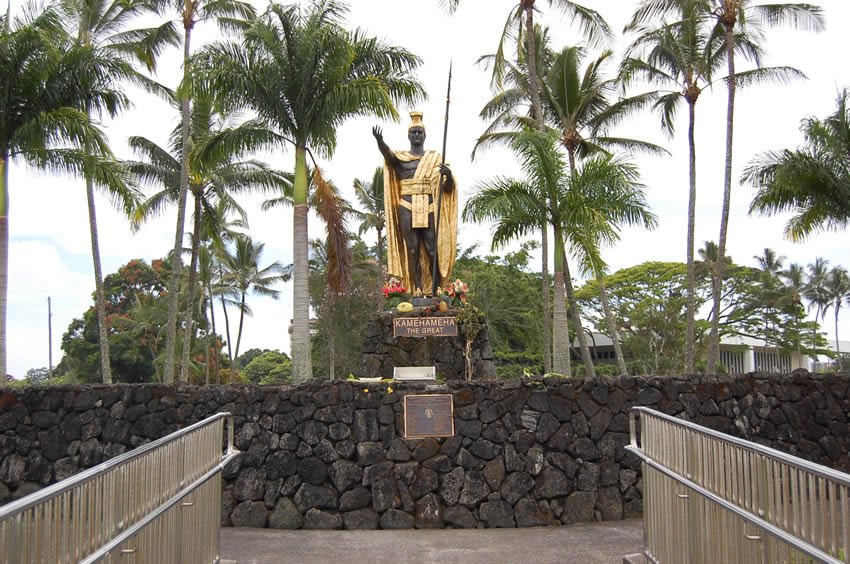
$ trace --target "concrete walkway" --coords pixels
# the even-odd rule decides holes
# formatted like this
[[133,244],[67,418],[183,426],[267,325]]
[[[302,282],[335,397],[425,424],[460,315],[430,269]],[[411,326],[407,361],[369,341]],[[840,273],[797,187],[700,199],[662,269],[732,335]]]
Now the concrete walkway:
[[643,527],[641,519],[557,527],[467,530],[448,529],[444,530],[344,531],[292,531],[240,528],[221,528],[221,558],[242,564],[315,563],[349,564],[362,563],[402,563],[475,564],[520,563],[535,564],[554,563],[607,564],[622,563],[624,555],[642,551]]

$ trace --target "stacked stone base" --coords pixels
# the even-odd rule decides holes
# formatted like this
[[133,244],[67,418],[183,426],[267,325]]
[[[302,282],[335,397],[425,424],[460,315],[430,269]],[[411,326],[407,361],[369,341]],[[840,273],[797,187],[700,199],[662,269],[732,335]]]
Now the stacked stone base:
[[[465,379],[465,350],[466,340],[460,331],[457,337],[397,337],[393,336],[393,319],[402,315],[407,316],[416,314],[401,314],[393,312],[383,312],[370,315],[364,334],[359,376],[372,377],[393,378],[394,367],[421,366],[435,366],[437,376],[448,380]],[[472,349],[473,379],[492,379],[496,377],[495,359],[490,345],[485,323],[484,327],[473,342]]]

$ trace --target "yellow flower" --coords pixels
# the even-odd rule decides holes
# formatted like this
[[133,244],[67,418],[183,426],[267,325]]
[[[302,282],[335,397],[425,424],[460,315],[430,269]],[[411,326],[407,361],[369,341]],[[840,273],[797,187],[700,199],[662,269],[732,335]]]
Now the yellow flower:
[[388,394],[392,394],[394,390],[393,389],[391,386],[387,388],[387,392]]
[[363,388],[363,392],[365,393],[369,393],[369,392],[368,388]]

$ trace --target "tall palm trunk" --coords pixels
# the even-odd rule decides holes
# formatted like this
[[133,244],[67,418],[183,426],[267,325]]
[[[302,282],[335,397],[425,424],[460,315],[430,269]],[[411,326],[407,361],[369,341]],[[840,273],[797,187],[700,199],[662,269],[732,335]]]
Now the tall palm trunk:
[[527,54],[527,65],[528,82],[530,86],[531,107],[533,119],[538,130],[542,131],[544,129],[543,118],[537,67],[536,54],[536,39],[534,31],[533,14],[535,0],[521,0],[521,4],[526,14],[525,24],[526,28]]
[[600,287],[600,296],[606,321],[606,325],[614,348],[617,365],[621,376],[628,376],[628,372],[620,344],[618,331],[611,311],[604,279],[603,275],[597,275],[597,279]]
[[[544,127],[536,58],[536,37],[534,33],[533,13],[535,0],[522,0],[521,3],[526,15],[525,19],[527,50],[527,74],[530,87],[531,110],[535,125],[539,131],[543,131]],[[543,230],[541,242],[542,261],[542,282],[543,314],[543,351],[544,373],[548,373],[550,370],[559,371],[554,365],[554,346],[550,339],[550,322],[552,311],[550,301],[548,267],[548,235],[546,226],[543,226]],[[551,331],[555,331],[553,322]]]
[[181,362],[180,383],[187,383],[189,375],[189,359],[192,339],[194,335],[193,324],[193,317],[196,304],[197,294],[196,288],[197,284],[197,271],[200,246],[201,212],[201,194],[197,192],[194,196],[194,206],[192,251],[189,272],[187,307],[184,316],[185,343],[183,348]]
[[246,300],[246,291],[242,290],[241,294],[240,307],[240,313],[236,346],[235,351],[235,358],[238,359],[242,333]]
[[[210,324],[212,333],[210,341],[211,341],[213,349],[213,353],[214,369],[213,374],[215,383],[220,385],[220,366],[217,342],[217,334],[214,310],[214,297],[213,297],[211,280],[207,280],[207,297],[210,319]],[[208,347],[210,346],[208,342]]]
[[689,114],[688,140],[689,146],[689,193],[687,239],[687,297],[686,320],[686,342],[685,373],[690,374],[694,373],[695,350],[695,275],[694,252],[695,214],[696,188],[696,157],[694,132],[695,128],[695,110],[696,96],[687,98]]
[[[327,334],[329,359],[329,380],[335,380],[335,339],[336,323],[332,322]],[[334,298],[329,290],[328,300],[327,302],[331,320],[335,322],[335,307]]]
[[383,286],[386,275],[385,268],[383,264],[382,228],[376,228],[377,236],[376,250],[379,269],[378,278],[376,304],[378,312],[382,311],[384,306],[384,301],[382,293]]
[[293,241],[293,321],[291,345],[293,372],[293,382],[300,383],[312,377],[312,369],[309,327],[308,259],[307,253],[308,245],[308,206],[307,202],[308,190],[308,183],[306,165],[306,147],[298,146],[296,150],[294,189],[293,198],[294,202],[293,221],[294,236]]
[[93,182],[90,177],[86,177],[86,189],[93,264],[94,265],[95,285],[96,289],[95,296],[95,305],[98,322],[98,338],[101,357],[101,364],[102,382],[106,384],[112,383],[108,334],[108,329],[106,323],[105,298],[104,299],[102,269],[100,256]]
[[556,230],[555,241],[554,300],[552,331],[552,371],[557,374],[571,375],[570,343],[568,322],[565,298],[565,290],[563,268],[562,262],[564,254],[560,252],[564,240],[558,236],[560,232]]
[[221,305],[223,310],[223,314],[225,322],[225,330],[227,338],[228,356],[230,363],[232,369],[235,361],[232,353],[231,336],[230,334],[229,317],[227,312],[226,303],[224,296],[220,296]]
[[[565,250],[562,245],[561,252],[564,254],[563,259],[563,266],[567,299],[580,348],[585,369],[586,376],[595,377],[595,370],[585,334],[584,333],[580,317],[580,312],[577,301],[575,298],[572,282]],[[567,148],[571,179],[577,174],[575,154],[575,147],[569,146]]]
[[581,321],[580,312],[576,301],[569,268],[564,248],[562,246],[561,251],[563,254],[563,270],[566,295],[575,332],[578,340],[583,362],[585,367],[585,376],[592,378],[596,376],[595,369]]
[[[548,226],[545,221],[541,227],[541,243],[542,263],[541,267],[542,289],[543,317],[543,352],[544,374],[553,371],[552,348],[552,310],[550,302],[549,273],[549,249]],[[567,359],[569,362],[569,355]]]
[[838,326],[839,310],[840,300],[836,305],[834,318],[835,320],[835,339],[836,351],[838,363],[838,370],[840,373],[843,372],[843,360],[840,352]]
[[734,8],[727,6],[727,16],[723,21],[725,28],[725,43],[727,59],[727,72],[729,78],[727,84],[727,108],[724,188],[719,239],[717,257],[716,276],[713,280],[713,301],[712,318],[707,365],[707,372],[712,375],[715,371],[719,355],[719,318],[723,279],[725,274],[725,265],[724,261],[727,237],[729,215],[731,200],[734,111],[736,88],[733,78],[735,74],[734,47],[734,28],[736,17]]
[[0,379],[5,380],[7,373],[7,352],[6,331],[8,276],[8,253],[9,249],[8,228],[9,197],[8,190],[8,150],[3,148],[0,154]]
[[[174,249],[171,264],[172,270],[168,288],[169,296],[168,319],[167,323],[164,379],[166,384],[174,384],[175,356],[175,347],[177,336],[177,322],[179,299],[179,278],[182,267],[182,259],[181,255],[183,234],[185,224],[186,204],[189,180],[188,181],[189,156],[191,149],[191,108],[188,94],[184,92],[181,97],[182,141],[181,169]],[[184,19],[184,43],[183,80],[186,85],[190,76],[189,63],[191,30],[193,25],[190,19]]]

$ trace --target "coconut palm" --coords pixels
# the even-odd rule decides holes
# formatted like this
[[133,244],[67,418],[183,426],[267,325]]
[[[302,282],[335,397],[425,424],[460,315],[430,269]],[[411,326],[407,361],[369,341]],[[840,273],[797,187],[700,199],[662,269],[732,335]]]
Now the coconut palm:
[[383,308],[383,299],[380,292],[385,276],[383,261],[383,231],[385,227],[383,172],[382,168],[377,168],[374,173],[371,182],[358,179],[354,179],[354,191],[360,205],[365,211],[353,210],[353,216],[361,222],[357,232],[361,235],[370,229],[375,229],[377,235],[376,254],[379,274],[377,278],[378,291],[377,296],[377,307],[379,311]]
[[[824,285],[828,270],[828,260],[824,259],[820,257],[816,257],[814,262],[807,264],[807,277],[805,285],[803,289],[803,296],[809,303],[808,309],[815,308],[815,322],[824,321],[827,304],[831,302],[826,294]],[[817,329],[813,326],[813,339]]]
[[232,251],[224,254],[221,258],[224,273],[221,282],[237,290],[238,294],[238,308],[240,313],[235,350],[232,358],[238,358],[245,314],[251,315],[251,311],[247,304],[248,292],[277,299],[280,291],[271,288],[276,284],[285,280],[285,269],[276,261],[265,267],[259,267],[265,243],[255,243],[249,236],[241,235],[234,238]]
[[831,307],[833,309],[835,328],[835,347],[837,358],[839,371],[843,373],[843,361],[840,349],[839,341],[838,324],[840,310],[845,301],[850,301],[850,275],[844,267],[836,266],[829,270],[824,282],[824,286],[826,294],[830,301],[826,306],[825,311]]
[[[240,160],[252,147],[267,141],[269,131],[253,121],[231,126],[227,119],[214,111],[212,98],[207,95],[196,95],[193,103],[191,128],[192,136],[191,152],[188,156],[190,185],[189,189],[193,196],[194,203],[191,257],[189,271],[187,306],[184,313],[183,327],[188,339],[191,339],[194,313],[197,303],[197,270],[204,221],[214,221],[232,211],[238,212],[244,220],[245,213],[233,198],[234,194],[251,190],[265,190],[278,189],[289,184],[282,174],[255,160]],[[142,204],[136,212],[135,221],[142,221],[161,212],[168,205],[179,199],[183,141],[182,124],[172,133],[170,152],[143,137],[131,137],[129,141],[131,147],[146,160],[126,163],[129,169],[146,183],[164,187]],[[184,346],[181,362],[180,381],[185,383],[188,379],[190,346]]]
[[[165,47],[177,44],[178,38],[169,24],[155,28],[127,30],[129,20],[156,13],[158,6],[150,0],[61,0],[59,5],[69,34],[76,38],[82,46],[100,49],[105,56],[117,58],[112,64],[118,68],[120,75],[115,79],[128,78],[150,87],[150,82],[134,72],[120,61],[127,60],[143,64],[149,71],[155,69],[156,59]],[[95,281],[95,304],[98,321],[98,339],[100,347],[102,380],[106,383],[112,382],[110,365],[109,344],[104,297],[93,181],[86,177],[86,190]],[[89,116],[94,108],[86,107]]]
[[111,157],[106,138],[87,116],[86,108],[114,116],[126,103],[126,98],[114,88],[115,77],[120,77],[125,67],[99,50],[79,45],[65,33],[60,13],[52,7],[41,12],[27,11],[23,16],[12,18],[10,12],[0,17],[0,374],[6,374],[6,317],[8,276],[9,165],[14,160],[25,162],[35,169],[59,171],[92,178],[94,185],[105,188],[124,204],[132,201],[134,194],[126,185],[121,169]]
[[793,241],[804,241],[809,235],[825,230],[844,230],[850,222],[850,132],[850,106],[848,102],[848,90],[844,88],[837,98],[836,111],[824,119],[808,117],[803,120],[801,128],[805,139],[805,145],[799,149],[766,152],[752,160],[745,169],[741,180],[754,185],[757,189],[749,211],[772,216],[789,211],[793,214],[786,224],[784,236]]
[[653,0],[646,0],[635,13],[628,29],[638,31],[639,35],[629,47],[620,68],[620,77],[625,88],[639,79],[660,86],[654,106],[661,114],[661,129],[672,135],[675,129],[675,116],[682,102],[686,102],[688,109],[689,181],[688,194],[688,220],[686,250],[687,258],[686,367],[686,372],[694,372],[695,309],[695,280],[694,247],[696,192],[696,163],[695,132],[696,104],[704,88],[710,84],[720,64],[718,57],[719,40],[702,25],[697,4],[690,0],[680,0],[676,3],[678,20],[674,23],[666,23],[654,28],[643,28],[644,4],[651,4]]
[[306,7],[271,4],[265,14],[245,32],[244,41],[220,43],[208,46],[199,56],[197,62],[211,88],[222,96],[225,107],[231,109],[250,108],[276,133],[280,144],[291,143],[295,149],[293,268],[294,292],[292,345],[293,377],[296,382],[312,377],[312,366],[310,353],[307,245],[308,197],[307,150],[326,156],[333,154],[336,146],[336,132],[349,117],[369,115],[398,119],[395,103],[402,101],[412,103],[422,98],[424,90],[411,74],[421,61],[407,51],[370,37],[362,30],[348,31],[342,26],[347,7],[337,0],[316,0]]
[[778,255],[773,249],[765,248],[762,254],[753,256],[757,264],[759,271],[758,279],[761,284],[761,295],[765,305],[764,333],[765,345],[769,345],[770,337],[770,321],[781,304],[782,294],[782,286],[779,275],[782,271],[786,257],[782,255]]
[[[615,149],[658,153],[666,151],[656,145],[639,140],[609,136],[608,130],[630,112],[646,103],[647,96],[613,102],[616,81],[603,77],[602,68],[613,53],[606,51],[582,69],[584,49],[579,47],[567,47],[555,54],[549,49],[545,30],[538,30],[536,65],[542,76],[542,126],[557,131],[567,152],[571,174],[576,168],[576,158]],[[496,143],[509,143],[523,126],[533,124],[524,111],[530,99],[529,81],[522,69],[527,56],[519,56],[516,63],[502,63],[506,69],[503,85],[508,87],[499,92],[482,108],[481,117],[492,121],[478,141],[474,149]],[[484,61],[497,60],[496,54],[479,59]]]
[[[178,95],[180,105],[182,132],[182,147],[191,147],[191,96],[193,76],[193,71],[190,58],[192,33],[197,23],[214,19],[223,30],[241,29],[247,26],[247,21],[255,16],[255,11],[249,3],[236,0],[169,0],[179,13],[183,31],[183,69],[182,86]],[[164,381],[169,384],[174,382],[175,356],[175,345],[177,336],[178,294],[179,275],[182,270],[182,255],[181,251],[184,234],[186,204],[189,187],[189,168],[188,155],[191,151],[186,151],[181,161],[180,185],[177,203],[177,217],[172,258],[172,270],[169,282],[169,312],[166,339]]]
[[598,273],[604,269],[600,248],[619,239],[618,225],[640,223],[650,226],[656,221],[648,210],[633,166],[608,156],[593,158],[583,163],[575,174],[569,174],[567,164],[557,148],[557,138],[554,134],[526,129],[514,140],[513,149],[520,158],[527,179],[495,178],[480,185],[478,191],[468,202],[463,213],[465,219],[497,221],[493,236],[493,244],[499,246],[514,238],[528,234],[535,229],[538,222],[532,218],[545,217],[553,229],[555,249],[555,302],[553,330],[553,371],[569,374],[569,341],[566,323],[568,305],[580,345],[586,373],[591,376],[595,373],[581,324],[581,317],[573,295],[572,281],[566,259],[567,246],[577,258],[583,270]]

